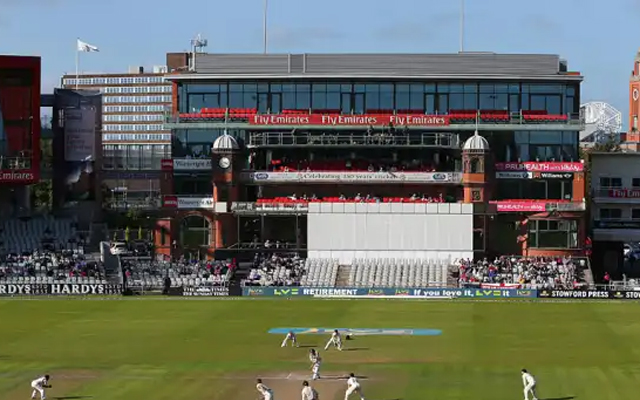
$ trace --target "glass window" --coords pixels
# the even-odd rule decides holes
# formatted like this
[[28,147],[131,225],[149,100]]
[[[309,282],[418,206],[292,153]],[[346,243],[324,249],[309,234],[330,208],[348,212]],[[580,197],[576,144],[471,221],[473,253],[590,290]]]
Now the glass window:
[[632,209],[632,219],[636,220],[639,219],[640,219],[640,209]]
[[618,188],[622,187],[622,180],[621,178],[613,177],[600,177],[600,187],[603,188]]
[[618,208],[601,208],[599,211],[599,217],[601,220],[614,219],[621,219],[622,217],[622,209]]
[[535,248],[578,248],[578,243],[577,237],[578,229],[577,221],[571,220],[537,220],[530,223],[528,246]]
[[380,109],[388,110],[392,110],[394,107],[394,88],[392,84],[381,84],[379,90],[380,93],[379,102]]
[[636,188],[639,187],[640,187],[640,178],[632,178],[632,187]]

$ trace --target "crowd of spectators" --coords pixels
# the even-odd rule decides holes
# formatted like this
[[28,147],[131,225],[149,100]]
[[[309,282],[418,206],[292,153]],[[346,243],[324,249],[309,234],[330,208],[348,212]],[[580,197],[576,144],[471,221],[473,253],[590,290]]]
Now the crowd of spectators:
[[62,250],[58,251],[44,251],[27,252],[20,254],[11,253],[0,257],[0,281],[5,282],[21,278],[26,281],[32,282],[75,281],[82,281],[88,278],[100,280],[104,279],[102,264],[97,260],[88,260],[81,251]]
[[436,172],[441,170],[438,165],[417,160],[411,162],[397,163],[388,163],[372,162],[365,160],[324,160],[318,161],[281,159],[283,160],[272,160],[269,166],[269,170],[279,172],[378,172],[382,173],[387,172]]
[[171,262],[167,261],[156,261],[149,258],[144,259],[140,258],[125,258],[121,259],[122,267],[128,284],[134,286],[139,285],[155,287],[164,286],[165,279],[169,279],[172,286],[180,286],[184,285],[195,286],[221,286],[226,284],[235,267],[233,262],[226,261],[204,260],[191,260],[184,257]]
[[258,253],[255,257],[252,268],[247,278],[244,282],[244,286],[299,286],[302,278],[306,274],[305,264],[305,260],[296,255],[276,254],[266,254]]
[[474,262],[467,260],[460,261],[456,266],[457,270],[453,273],[460,287],[487,284],[498,284],[511,285],[516,284],[525,289],[573,289],[585,286],[584,275],[585,261],[568,258],[513,257],[503,256],[492,261],[485,259],[481,261]]

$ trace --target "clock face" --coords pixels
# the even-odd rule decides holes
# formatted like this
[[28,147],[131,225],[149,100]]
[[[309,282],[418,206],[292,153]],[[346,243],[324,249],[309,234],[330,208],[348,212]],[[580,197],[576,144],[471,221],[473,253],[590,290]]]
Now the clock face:
[[229,158],[225,157],[222,157],[219,161],[219,166],[224,169],[228,168],[230,166],[230,162]]
[[636,88],[634,88],[633,91],[633,100],[636,101],[637,101],[640,96],[640,93],[638,89]]

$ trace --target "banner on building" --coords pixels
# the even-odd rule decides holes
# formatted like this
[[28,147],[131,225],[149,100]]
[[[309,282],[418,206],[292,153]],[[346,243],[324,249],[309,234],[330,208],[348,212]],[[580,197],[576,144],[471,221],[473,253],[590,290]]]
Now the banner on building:
[[370,114],[366,115],[315,114],[267,115],[256,114],[249,118],[249,124],[265,126],[268,125],[288,125],[292,126],[309,125],[336,126],[378,126],[382,125],[403,126],[446,126],[450,124],[449,116],[441,115],[374,115]]
[[441,184],[445,183],[458,184],[462,181],[462,174],[451,172],[371,172],[364,171],[360,172],[259,172],[243,173],[240,179],[252,183],[328,183],[332,184],[339,183],[353,184],[366,183],[436,183]]
[[214,209],[214,204],[212,197],[188,197],[168,196],[164,196],[162,204],[164,208],[189,209]]
[[585,211],[586,207],[585,203],[581,202],[560,202],[552,200],[532,200],[514,201],[508,200],[510,201],[491,201],[490,203],[496,205],[497,212],[540,212],[555,211],[574,212]]
[[71,296],[84,295],[121,295],[123,291],[123,286],[118,284],[0,284],[0,296],[13,296],[58,295],[67,295]]
[[212,171],[212,164],[211,159],[194,159],[182,158],[180,159],[165,159],[161,160],[161,167],[163,171]]
[[531,172],[496,172],[496,179],[532,179],[533,177],[533,173]]
[[584,164],[581,162],[504,162],[500,163],[496,163],[495,166],[496,171],[517,171],[540,172],[571,173],[584,171]]
[[95,158],[96,132],[96,109],[93,107],[84,107],[75,109],[71,108],[64,110],[64,124],[65,160],[69,162],[80,162],[93,161]]
[[278,297],[319,296],[354,297],[389,296],[419,298],[437,297],[438,298],[446,297],[451,298],[484,298],[488,299],[499,298],[533,298],[537,297],[537,292],[533,290],[510,289],[456,288],[451,289],[447,288],[319,288],[297,287],[243,287],[243,296],[273,296]]

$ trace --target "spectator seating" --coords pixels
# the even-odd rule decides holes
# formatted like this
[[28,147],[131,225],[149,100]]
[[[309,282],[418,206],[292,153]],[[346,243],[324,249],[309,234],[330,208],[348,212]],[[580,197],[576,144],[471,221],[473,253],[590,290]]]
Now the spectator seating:
[[332,197],[312,198],[277,197],[272,199],[264,198],[257,199],[256,204],[306,204],[311,202],[320,203],[318,202],[333,203],[377,203],[381,202],[388,203],[444,203],[445,199],[442,197],[416,197],[412,198],[398,197],[385,197],[383,198],[362,196],[358,198]]
[[190,261],[182,260],[175,262],[169,262],[165,261],[159,262],[149,259],[133,258],[131,259],[122,259],[122,266],[127,278],[127,284],[131,287],[140,287],[150,289],[158,289],[164,287],[165,279],[168,276],[171,282],[171,287],[190,286],[223,286],[227,284],[233,272],[233,268],[230,267],[229,263],[220,261]]
[[332,287],[336,285],[339,266],[339,263],[337,259],[307,259],[305,263],[306,274],[302,278],[300,282],[300,286],[313,287]]
[[283,256],[275,254],[269,257],[264,257],[259,254],[254,262],[254,266],[250,271],[248,277],[243,283],[248,286],[297,286],[307,271],[304,259],[295,256]]
[[585,279],[585,271],[589,268],[585,259],[560,258],[530,258],[510,256],[503,256],[491,262],[487,260],[474,262],[466,261],[457,262],[457,271],[453,271],[458,281],[460,286],[464,286],[488,284],[519,284],[522,288],[533,289],[551,289],[555,288],[570,289],[579,288],[586,284]]
[[409,260],[397,259],[356,259],[352,265],[348,282],[348,286],[355,287],[397,287],[402,288],[425,287],[441,287],[446,286],[449,266],[449,264],[439,261],[407,259]]
[[42,284],[65,283],[74,284],[78,283],[89,284],[106,283],[103,266],[99,261],[88,260],[81,251],[66,250],[53,252],[49,251],[17,254],[9,254],[3,257],[0,263],[0,283],[13,284]]
[[26,219],[13,219],[3,220],[0,224],[0,246],[1,252],[5,254],[10,253],[23,254],[21,253],[46,250],[79,250],[82,248],[80,239],[76,229],[75,221],[68,219],[57,219],[50,216],[45,216]]
[[309,161],[305,160],[299,161],[294,161],[272,160],[269,169],[278,172],[296,172],[300,171],[307,172],[384,172],[388,171],[395,172],[436,172],[436,167],[432,165],[409,164],[405,165],[381,165],[377,163],[372,163],[365,160],[351,160],[353,161],[337,160]]

